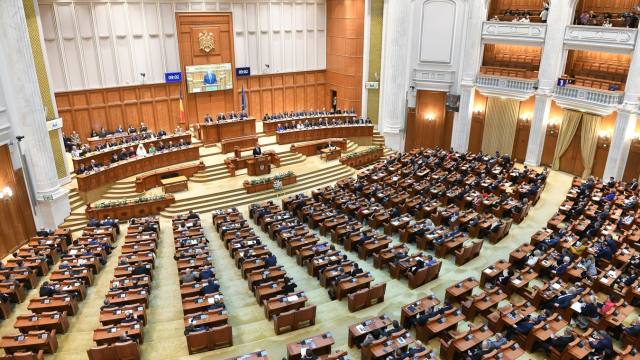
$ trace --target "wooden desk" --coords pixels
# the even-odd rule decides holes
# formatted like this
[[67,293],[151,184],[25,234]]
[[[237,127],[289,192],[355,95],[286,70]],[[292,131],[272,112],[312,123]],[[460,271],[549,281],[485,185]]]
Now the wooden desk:
[[98,346],[116,343],[119,337],[120,333],[125,332],[127,336],[138,340],[139,344],[144,344],[144,327],[139,324],[132,324],[122,324],[112,327],[108,329],[98,329],[94,330],[93,339]]
[[[263,300],[264,310],[265,317],[270,321],[273,319],[273,315],[277,315],[283,312],[289,311],[294,309],[298,309],[304,307],[306,302],[308,299],[304,291],[298,291],[287,296],[283,295],[280,295],[267,300]],[[281,299],[287,299],[282,301]]]
[[65,297],[57,297],[41,299],[42,298],[32,298],[27,308],[29,310],[35,313],[39,314],[45,312],[57,311],[60,312],[66,312],[70,316],[75,316],[78,310],[78,305],[76,299],[70,296]]
[[[92,152],[85,156],[80,158],[73,158],[74,172],[78,170],[80,164],[87,166],[91,163],[91,160],[95,160],[96,163],[101,163],[105,164],[109,163],[111,157],[114,152],[118,155],[120,154],[123,148],[135,147],[136,150],[139,143],[131,144],[123,146],[114,147],[101,152]],[[150,144],[157,145],[160,141],[167,145],[169,141],[172,141],[175,146],[181,140],[184,142],[191,142],[191,134],[185,133],[179,135],[168,135],[168,136],[151,140],[142,141],[141,143],[145,144],[145,148],[148,150]]]
[[226,139],[221,141],[221,148],[222,154],[233,153],[236,147],[245,148],[253,146],[258,142],[258,137],[255,135],[250,135],[248,136],[234,137]]
[[350,348],[354,346],[358,341],[358,343],[362,341],[366,335],[377,329],[381,329],[385,330],[390,324],[391,326],[392,321],[387,314],[384,314],[349,326],[348,341],[348,345]]
[[327,148],[323,148],[321,151],[320,157],[322,160],[323,156],[324,156],[326,163],[330,160],[340,158],[342,149],[338,147],[334,147],[331,149]]
[[202,312],[186,315],[183,317],[185,329],[191,322],[197,327],[203,326],[214,327],[225,325],[228,323],[228,312],[224,309],[216,309],[214,310],[209,310],[205,312]]
[[136,192],[140,193],[154,188],[161,185],[161,177],[164,175],[169,175],[176,173],[187,178],[190,178],[200,171],[204,170],[206,166],[204,164],[202,160],[196,163],[175,168],[150,172],[136,177],[135,183],[136,185]]
[[44,330],[48,331],[55,330],[57,334],[65,334],[69,328],[69,324],[66,312],[56,312],[45,316],[38,314],[25,314],[19,315],[14,324],[13,327],[17,329],[22,333],[25,334],[31,331],[35,331]]
[[216,143],[231,138],[256,134],[256,128],[255,124],[256,120],[253,116],[248,118],[240,120],[223,120],[222,122],[206,123],[201,123],[194,125],[195,136],[205,144]]
[[[478,280],[469,278],[451,286],[446,289],[445,299],[448,299],[452,304],[466,299],[472,293],[473,289],[480,284]],[[459,287],[458,285],[463,285]]]
[[100,316],[100,321],[103,326],[113,325],[116,326],[122,322],[125,318],[125,312],[130,311],[139,318],[144,326],[147,322],[146,307],[141,304],[131,304],[133,305],[128,305],[121,308],[107,308],[101,311]]
[[311,156],[318,155],[317,147],[319,146],[322,148],[330,141],[333,145],[343,150],[347,150],[347,140],[340,138],[334,138],[332,139],[325,139],[306,143],[300,144],[292,144],[290,147],[290,152],[295,153],[299,153],[306,156]]
[[325,333],[327,334],[317,335],[310,338],[294,342],[287,344],[287,360],[299,360],[301,356],[302,349],[311,348],[313,349],[314,355],[318,356],[319,355],[329,354],[331,351],[331,346],[336,343],[333,338],[331,333]]
[[[263,350],[256,352],[235,357],[227,359],[225,360],[268,360],[267,352]],[[632,360],[630,359],[624,359],[627,360]]]
[[168,192],[173,192],[178,191],[183,189],[188,191],[188,179],[184,176],[179,176],[178,177],[174,177],[167,179],[163,179],[159,181],[162,183],[163,192],[166,194]]
[[433,294],[406,305],[401,308],[401,315],[400,324],[405,324],[405,320],[409,317],[419,314],[421,315],[425,313],[427,308],[433,308],[441,303]]
[[402,349],[404,353],[410,344],[414,343],[414,339],[412,338],[410,333],[405,329],[404,330],[394,333],[391,337],[387,337],[387,340],[377,344],[373,344],[368,348],[374,358],[378,358],[383,359],[393,353],[397,349]]
[[271,135],[275,134],[278,126],[282,126],[286,124],[291,124],[293,120],[294,122],[304,124],[304,122],[308,120],[310,121],[314,119],[318,121],[324,120],[325,118],[330,122],[333,120],[343,120],[343,122],[349,119],[356,119],[358,115],[354,114],[338,114],[334,115],[326,115],[308,116],[291,118],[268,120],[270,121],[263,121],[263,131],[267,134]]
[[495,263],[484,269],[481,274],[480,287],[484,288],[487,281],[493,283],[493,280],[505,270],[511,267],[511,263],[503,260],[500,260]]
[[360,137],[373,136],[373,125],[344,125],[339,126],[305,129],[276,132],[276,140],[278,144],[285,144],[322,139],[336,137]]
[[143,157],[117,163],[109,167],[99,171],[88,174],[77,175],[78,190],[82,192],[86,192],[143,172],[154,170],[158,168],[173,165],[184,162],[196,160],[200,158],[199,150],[200,144],[196,144],[185,148],[171,151],[166,151]]
[[36,354],[37,354],[40,349],[52,354],[58,349],[58,343],[56,337],[49,334],[44,334],[42,335],[22,335],[15,337],[12,335],[4,335],[0,342],[0,346],[5,352],[7,354],[11,355],[17,352],[26,352],[31,351]]

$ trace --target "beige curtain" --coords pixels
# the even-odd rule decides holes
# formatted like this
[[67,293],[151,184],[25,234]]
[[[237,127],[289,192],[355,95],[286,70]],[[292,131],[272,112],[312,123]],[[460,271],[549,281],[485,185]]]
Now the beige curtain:
[[559,170],[560,158],[567,149],[571,142],[573,138],[582,116],[582,113],[574,111],[563,109],[563,118],[560,131],[555,149],[552,168],[555,170]]
[[517,123],[518,113],[520,102],[515,100],[495,98],[490,96],[488,100],[484,128],[483,140],[481,149],[484,153],[491,154],[498,150],[502,154],[508,154],[512,152]]
[[602,116],[584,113],[582,117],[581,144],[582,161],[585,168],[582,177],[584,179],[588,178],[591,174],[597,145],[598,134],[600,133]]

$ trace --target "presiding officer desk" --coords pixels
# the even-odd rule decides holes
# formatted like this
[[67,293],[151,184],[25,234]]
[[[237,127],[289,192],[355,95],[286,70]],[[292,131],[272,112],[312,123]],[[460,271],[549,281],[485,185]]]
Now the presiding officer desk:
[[360,137],[373,136],[374,125],[340,125],[338,126],[320,127],[281,131],[276,133],[276,140],[278,144],[287,144],[291,143],[339,137]]
[[205,144],[217,143],[225,139],[241,137],[256,134],[255,117],[250,117],[245,119],[223,120],[210,123],[199,123],[194,125],[195,137]]
[[78,170],[80,164],[84,164],[86,168],[91,162],[91,160],[95,160],[96,163],[101,163],[105,164],[108,163],[114,151],[117,157],[124,147],[127,151],[129,147],[133,147],[135,151],[140,143],[145,144],[145,148],[148,150],[150,144],[154,144],[156,148],[159,142],[163,142],[166,147],[169,141],[172,141],[174,145],[178,144],[181,139],[184,142],[191,142],[191,133],[183,133],[181,134],[173,134],[162,137],[158,137],[154,139],[146,140],[121,146],[114,147],[98,152],[92,152],[81,158],[73,158],[74,171]]
[[85,192],[95,189],[116,181],[122,179],[144,172],[154,170],[159,168],[189,161],[198,160],[200,157],[199,150],[200,144],[196,144],[173,150],[168,150],[161,152],[157,152],[153,155],[149,155],[119,162],[107,167],[104,167],[100,170],[76,176],[79,192]]
[[318,121],[326,119],[330,122],[333,120],[337,121],[341,119],[344,123],[348,119],[352,120],[357,119],[357,114],[338,114],[336,115],[326,115],[308,116],[288,118],[281,119],[277,119],[266,121],[263,120],[263,132],[267,134],[272,134],[276,133],[278,126],[282,126],[286,124],[290,125],[294,120],[297,124],[299,123],[303,123],[308,120],[310,122],[314,120]]

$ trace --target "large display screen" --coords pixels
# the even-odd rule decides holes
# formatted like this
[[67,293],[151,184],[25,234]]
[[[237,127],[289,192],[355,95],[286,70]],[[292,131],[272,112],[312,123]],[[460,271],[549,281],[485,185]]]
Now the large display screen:
[[196,93],[214,91],[233,89],[233,78],[232,67],[230,63],[223,63],[221,64],[200,65],[190,66],[186,66],[186,72],[187,88],[189,93]]

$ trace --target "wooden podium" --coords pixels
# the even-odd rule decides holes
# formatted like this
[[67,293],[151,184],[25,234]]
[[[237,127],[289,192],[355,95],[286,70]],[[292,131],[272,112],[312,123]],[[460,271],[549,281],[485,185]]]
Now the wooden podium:
[[260,156],[246,160],[247,166],[247,174],[250,176],[258,176],[270,173],[271,163],[271,158],[268,156]]

